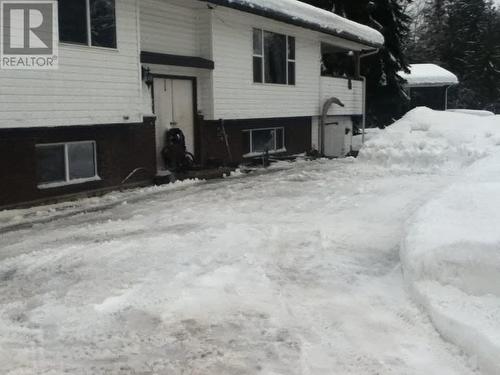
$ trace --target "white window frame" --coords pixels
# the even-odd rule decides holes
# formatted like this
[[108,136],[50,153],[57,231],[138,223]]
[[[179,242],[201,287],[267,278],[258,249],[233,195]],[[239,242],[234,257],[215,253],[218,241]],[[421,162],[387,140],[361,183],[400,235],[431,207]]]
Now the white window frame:
[[[296,47],[297,45],[295,36],[272,31],[267,30],[257,27],[252,27],[252,64],[254,64],[254,58],[256,57],[261,59],[262,82],[256,82],[253,78],[253,83],[257,85],[267,85],[290,86],[296,86],[296,51],[297,53]],[[265,32],[271,33],[279,35],[285,36],[286,42],[286,83],[276,83],[266,82],[265,71],[265,44],[264,46],[265,37],[264,39]],[[254,53],[253,42],[253,35],[255,30],[259,30],[261,33],[261,46],[262,54],[260,55]],[[295,44],[295,59],[289,59],[289,38],[294,38]],[[294,83],[290,85],[289,78],[289,63],[293,61],[295,68],[295,72]],[[253,68],[252,73],[253,75]]]
[[[265,154],[265,152],[258,151],[254,151],[253,146],[253,140],[252,138],[253,132],[273,130],[275,132],[274,141],[274,149],[267,152],[271,154],[283,153],[287,151],[285,141],[286,137],[285,136],[285,127],[270,127],[268,128],[260,128],[246,129],[242,131],[249,134],[249,146],[250,152],[242,156],[246,158],[260,156]],[[281,129],[282,133],[282,143],[283,147],[281,149],[277,149],[277,142],[276,131]]]
[[87,48],[91,48],[108,50],[113,51],[118,50],[118,29],[117,22],[118,24],[117,13],[117,0],[114,1],[115,33],[115,47],[97,46],[92,45],[92,29],[90,7],[90,0],[85,0],[86,4],[87,43],[85,44],[75,42],[63,41],[59,41],[59,45],[76,46]]
[[[65,186],[85,183],[95,181],[100,181],[101,179],[98,174],[97,159],[97,146],[96,142],[92,140],[87,141],[65,142],[56,143],[38,144],[34,147],[39,148],[58,146],[64,146],[65,175],[65,181],[42,183],[38,184],[38,188],[43,189],[47,189]],[[80,144],[87,144],[90,143],[93,145],[94,155],[94,166],[95,168],[93,177],[76,179],[70,179],[70,173],[69,160],[68,147],[69,145]]]

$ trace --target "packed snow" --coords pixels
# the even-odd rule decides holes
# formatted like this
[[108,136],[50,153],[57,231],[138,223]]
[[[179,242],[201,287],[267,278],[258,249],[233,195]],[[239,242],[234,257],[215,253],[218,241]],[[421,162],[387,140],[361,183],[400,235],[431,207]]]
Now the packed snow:
[[384,38],[382,34],[376,30],[365,25],[357,23],[342,17],[332,12],[321,9],[297,0],[201,0],[217,4],[221,4],[229,6],[237,6],[251,12],[259,11],[265,14],[271,14],[278,15],[285,19],[290,18],[294,20],[320,29],[324,32],[338,36],[345,36],[372,46],[381,47],[384,43]]
[[495,359],[499,337],[499,238],[496,230],[500,203],[498,199],[500,124],[497,116],[487,117],[432,111],[419,107],[392,127],[372,134],[359,159],[304,161],[277,164],[267,171],[249,175],[238,173],[222,181],[196,183],[114,194],[113,200],[105,197],[63,205],[2,213],[0,251],[0,373],[5,374],[240,374],[327,375],[336,374],[498,374]]
[[399,76],[407,81],[406,86],[411,87],[445,86],[454,85],[459,83],[457,76],[453,73],[435,64],[413,64],[409,66],[410,74],[403,71],[399,72]]

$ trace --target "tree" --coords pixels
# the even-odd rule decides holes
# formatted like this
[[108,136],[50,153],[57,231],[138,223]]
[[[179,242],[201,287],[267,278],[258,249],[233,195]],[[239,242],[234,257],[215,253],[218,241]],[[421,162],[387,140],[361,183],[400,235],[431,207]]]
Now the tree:
[[397,75],[399,71],[408,69],[408,62],[404,53],[404,49],[409,33],[410,18],[405,11],[406,5],[413,0],[380,0],[375,3],[368,0],[303,0],[312,5],[328,10],[355,21],[378,29],[385,36],[385,44],[378,54],[363,60],[362,69],[362,74],[367,77],[367,109],[369,121],[372,125],[385,126],[391,123],[403,113],[407,100],[402,87],[404,81]]
[[425,10],[425,21],[420,28],[415,31],[419,34],[412,38],[407,51],[413,62],[431,62],[436,63],[455,73],[459,78],[460,84],[450,90],[450,104],[458,108],[486,109],[490,107],[499,101],[500,93],[500,15],[490,0],[435,0],[429,2]]

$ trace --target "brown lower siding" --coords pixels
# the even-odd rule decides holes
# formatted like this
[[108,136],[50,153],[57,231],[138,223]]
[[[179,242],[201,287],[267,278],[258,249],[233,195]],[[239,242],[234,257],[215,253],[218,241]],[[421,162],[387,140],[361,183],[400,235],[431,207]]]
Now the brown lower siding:
[[[155,148],[155,129],[153,120],[148,120],[143,123],[137,124],[124,124],[56,127],[52,128],[0,129],[0,207],[13,206],[23,203],[43,200],[82,192],[113,188],[121,186],[124,179],[134,170],[140,169],[128,182],[151,181],[155,174],[156,169]],[[85,140],[96,140],[98,172],[101,180],[92,182],[49,189],[38,189],[35,149],[35,144],[81,141]]]
[[[285,118],[250,119],[238,120],[210,121],[203,121],[201,135],[203,148],[201,154],[202,160],[209,164],[237,164],[245,161],[244,155],[248,152],[248,143],[247,136],[244,130],[253,129],[279,127],[284,127],[285,131],[285,143],[288,155],[298,154],[310,151],[311,147],[311,133],[312,121],[311,117],[289,117]],[[224,130],[229,144],[229,152],[225,141]]]

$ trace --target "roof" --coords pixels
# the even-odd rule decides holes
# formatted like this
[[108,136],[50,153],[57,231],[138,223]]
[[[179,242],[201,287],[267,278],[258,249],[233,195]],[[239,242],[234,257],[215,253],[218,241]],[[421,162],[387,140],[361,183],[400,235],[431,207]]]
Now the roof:
[[205,2],[230,8],[257,15],[298,26],[345,39],[359,43],[371,48],[380,48],[384,43],[384,38],[381,33],[365,25],[360,24],[342,17],[333,13],[296,0],[199,0]]
[[399,72],[398,75],[407,81],[406,86],[409,87],[434,87],[455,85],[459,83],[457,76],[451,72],[435,64],[414,64],[409,67],[411,73]]

